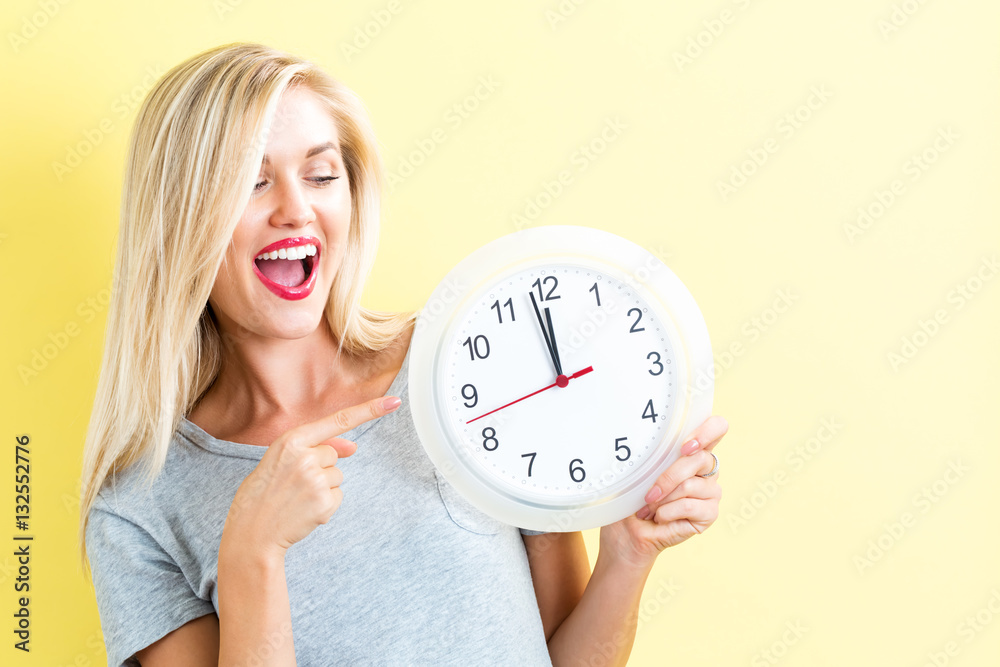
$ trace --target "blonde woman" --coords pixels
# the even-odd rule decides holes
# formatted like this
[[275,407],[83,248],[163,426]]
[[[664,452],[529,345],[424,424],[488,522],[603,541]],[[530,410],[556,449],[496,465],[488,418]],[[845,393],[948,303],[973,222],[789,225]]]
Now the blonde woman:
[[208,50],[175,67],[156,84],[139,111],[128,149],[120,228],[104,354],[83,460],[79,556],[92,575],[110,665],[624,664],[632,646],[641,591],[658,552],[712,525],[720,496],[713,449],[728,427],[719,416],[707,420],[646,498],[650,504],[636,515],[601,530],[600,553],[592,574],[580,533],[538,533],[503,525],[475,509],[438,479],[417,438],[405,399],[409,343],[416,314],[372,312],[358,303],[377,247],[382,166],[363,105],[353,93],[308,61],[256,44],[239,43]]

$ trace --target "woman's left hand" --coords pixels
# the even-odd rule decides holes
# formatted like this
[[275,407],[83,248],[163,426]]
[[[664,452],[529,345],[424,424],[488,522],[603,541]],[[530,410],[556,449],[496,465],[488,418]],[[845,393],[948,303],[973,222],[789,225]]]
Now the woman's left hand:
[[729,429],[727,421],[719,416],[712,416],[694,431],[682,447],[680,456],[658,479],[645,498],[647,504],[635,514],[615,523],[602,527],[600,535],[600,553],[614,560],[620,560],[632,566],[643,569],[650,568],[660,552],[706,530],[716,520],[721,492],[718,473],[709,477],[700,477],[711,471],[716,461],[710,453]]

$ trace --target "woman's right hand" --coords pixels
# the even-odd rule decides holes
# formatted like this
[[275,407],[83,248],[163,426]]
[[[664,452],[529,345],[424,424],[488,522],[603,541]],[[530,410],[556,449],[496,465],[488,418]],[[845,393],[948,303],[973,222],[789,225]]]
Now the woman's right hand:
[[343,493],[339,487],[344,476],[336,464],[340,458],[352,455],[358,447],[354,442],[336,437],[369,420],[383,416],[397,409],[400,401],[399,397],[380,397],[361,404],[346,408],[316,421],[295,427],[282,434],[269,446],[257,466],[242,482],[236,493],[225,522],[220,553],[228,543],[244,554],[248,548],[260,556],[283,556],[291,545],[303,539],[319,525],[327,523],[341,504]]

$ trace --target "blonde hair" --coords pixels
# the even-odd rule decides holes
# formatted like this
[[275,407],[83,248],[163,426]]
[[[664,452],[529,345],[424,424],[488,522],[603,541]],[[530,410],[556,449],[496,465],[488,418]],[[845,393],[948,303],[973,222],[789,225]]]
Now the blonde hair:
[[107,477],[142,462],[150,486],[162,469],[173,433],[218,375],[229,340],[223,339],[207,304],[210,293],[260,169],[268,132],[275,131],[277,102],[284,91],[301,84],[317,95],[335,122],[349,182],[352,208],[348,242],[323,314],[342,351],[360,355],[384,349],[410,324],[417,314],[371,311],[360,306],[362,290],[376,256],[381,194],[385,179],[378,145],[364,107],[357,95],[311,62],[257,43],[234,43],[207,50],[174,67],[157,82],[141,106],[130,137],[124,176],[119,233],[102,362],[83,455],[78,546],[85,572],[88,567],[85,539],[89,513]]

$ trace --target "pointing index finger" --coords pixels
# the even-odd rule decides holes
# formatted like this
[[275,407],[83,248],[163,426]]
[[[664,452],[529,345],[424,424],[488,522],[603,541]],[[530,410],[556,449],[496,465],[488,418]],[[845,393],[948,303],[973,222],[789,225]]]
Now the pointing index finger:
[[401,398],[393,396],[386,396],[374,399],[340,410],[320,419],[297,427],[293,430],[297,440],[304,443],[308,446],[313,446],[341,435],[366,422],[393,412],[401,403]]

